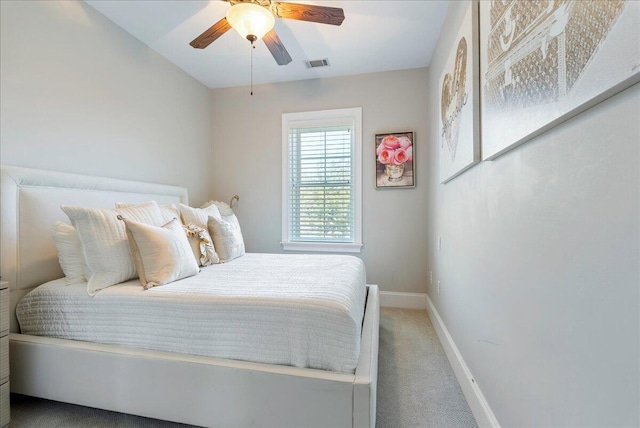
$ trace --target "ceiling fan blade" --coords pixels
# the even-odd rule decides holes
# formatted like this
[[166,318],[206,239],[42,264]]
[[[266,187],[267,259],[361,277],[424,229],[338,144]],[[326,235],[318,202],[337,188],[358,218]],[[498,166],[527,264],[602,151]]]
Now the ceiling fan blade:
[[264,41],[267,47],[276,61],[278,65],[286,65],[290,63],[292,59],[274,29],[271,29],[263,38]]
[[343,9],[339,8],[322,6],[311,5],[292,3],[272,2],[272,12],[278,17],[288,19],[300,20],[340,26],[345,18]]
[[210,44],[229,30],[231,27],[226,18],[222,18],[221,20],[216,23],[204,32],[190,43],[191,46],[195,48],[202,49],[206,48]]

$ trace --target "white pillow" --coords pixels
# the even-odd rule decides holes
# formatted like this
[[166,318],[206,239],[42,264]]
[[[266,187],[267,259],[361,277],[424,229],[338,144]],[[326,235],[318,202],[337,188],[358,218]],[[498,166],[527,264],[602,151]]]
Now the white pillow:
[[212,205],[216,205],[220,213],[223,218],[226,216],[234,215],[234,213],[232,209],[229,204],[226,203],[221,201],[210,200],[201,206],[200,208],[207,208],[211,206]]
[[[219,258],[215,250],[211,237],[207,228],[199,227],[192,223],[183,226],[194,256],[200,266],[208,266],[212,264],[220,263]],[[159,206],[165,224],[169,222],[174,218],[177,218],[179,222],[182,222],[180,212],[174,203],[169,205]],[[120,203],[116,203],[116,208],[134,207],[139,205],[118,202]],[[132,251],[132,256],[135,264],[135,255]]]
[[208,229],[202,228],[190,223],[189,225],[183,226],[189,241],[193,254],[200,266],[208,266],[212,264],[220,263],[219,257],[215,250],[214,244],[209,232]]
[[194,208],[183,204],[179,204],[179,210],[182,216],[183,223],[186,225],[192,223],[199,227],[207,229],[208,219],[210,216],[217,219],[221,219],[220,213],[217,207],[214,205],[204,208]]
[[121,217],[125,223],[129,241],[141,282],[145,289],[169,283],[187,277],[195,275],[199,272],[199,266],[192,254],[191,248],[182,225],[176,218],[161,227],[153,226]]
[[[179,210],[175,204],[171,204],[167,205],[160,205],[159,208],[165,224],[169,222],[174,218],[180,219],[181,218]],[[123,208],[136,207],[141,205],[139,204],[133,204],[118,202],[116,204],[116,208]]]
[[124,223],[118,220],[118,214],[125,218],[158,226],[164,223],[158,206],[154,201],[134,207],[120,208],[115,210],[69,206],[60,206],[67,215],[76,229],[81,242],[86,262],[92,273],[88,280],[87,291],[92,296],[102,289],[136,277],[136,272],[129,248]]
[[235,259],[245,254],[245,247],[242,235],[241,230],[238,224],[213,217],[209,217],[208,222],[209,231],[213,239],[214,245],[222,263]]
[[85,260],[81,244],[77,232],[74,227],[68,224],[58,221],[54,225],[51,229],[55,246],[57,250],[59,262],[65,276],[65,281],[67,285],[76,284],[86,282],[91,275],[91,272],[88,267]]
[[227,203],[220,201],[211,200],[200,207],[203,208],[207,208],[213,205],[217,207],[220,213],[222,219],[226,221],[231,222],[239,226],[239,222],[231,207]]

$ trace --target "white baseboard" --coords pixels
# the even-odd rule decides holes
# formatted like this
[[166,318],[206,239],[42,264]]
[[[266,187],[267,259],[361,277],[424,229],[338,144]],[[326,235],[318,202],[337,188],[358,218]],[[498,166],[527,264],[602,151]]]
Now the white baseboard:
[[430,318],[455,374],[469,405],[479,427],[501,428],[496,418],[459,351],[431,300],[427,294],[427,310]]
[[392,307],[410,309],[418,309],[427,310],[427,294],[423,293],[388,292],[382,291],[379,292],[380,300],[380,307]]

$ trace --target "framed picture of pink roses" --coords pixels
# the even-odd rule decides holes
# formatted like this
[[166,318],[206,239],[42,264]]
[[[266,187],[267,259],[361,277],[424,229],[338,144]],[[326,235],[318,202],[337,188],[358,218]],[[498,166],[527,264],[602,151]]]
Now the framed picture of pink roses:
[[376,189],[393,188],[408,188],[415,187],[414,144],[414,132],[398,132],[396,133],[390,133],[376,134],[375,138],[376,158]]

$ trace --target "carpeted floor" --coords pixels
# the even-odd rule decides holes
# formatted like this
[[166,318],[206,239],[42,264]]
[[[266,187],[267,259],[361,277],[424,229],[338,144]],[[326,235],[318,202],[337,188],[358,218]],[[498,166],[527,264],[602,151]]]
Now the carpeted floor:
[[455,428],[478,427],[434,329],[425,311],[390,308],[381,308],[378,376],[377,419],[377,428],[414,427]]
[[[377,428],[430,427],[455,428],[478,427],[475,421],[433,328],[425,311],[388,308],[381,308],[377,409]],[[188,427],[183,425],[123,414],[11,394],[11,427],[65,427]]]

